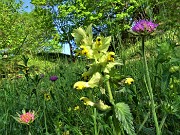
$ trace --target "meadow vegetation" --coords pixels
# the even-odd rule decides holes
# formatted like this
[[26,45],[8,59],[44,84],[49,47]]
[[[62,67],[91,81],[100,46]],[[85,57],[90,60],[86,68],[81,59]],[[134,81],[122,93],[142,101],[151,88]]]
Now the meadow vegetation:
[[[73,1],[35,0],[30,1],[34,4],[35,9],[29,13],[21,11],[22,2],[18,3],[12,0],[11,2],[4,1],[0,2],[1,9],[0,34],[0,125],[0,134],[5,135],[96,135],[162,135],[176,135],[180,134],[180,68],[180,39],[179,22],[176,16],[178,13],[171,10],[171,6],[178,10],[179,8],[179,2],[174,3],[170,1],[162,0],[156,3],[152,0],[144,1],[117,1],[109,0],[107,1],[99,0],[99,2],[87,0],[83,2],[82,0]],[[62,50],[61,44],[70,45],[70,56],[61,57],[59,54]],[[47,57],[51,53],[55,53],[58,57]],[[42,56],[37,55],[42,52],[48,55]],[[163,6],[163,10],[159,9]]]

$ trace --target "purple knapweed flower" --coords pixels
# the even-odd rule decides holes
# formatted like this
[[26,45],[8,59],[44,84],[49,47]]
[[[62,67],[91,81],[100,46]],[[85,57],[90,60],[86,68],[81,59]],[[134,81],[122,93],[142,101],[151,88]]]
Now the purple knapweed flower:
[[140,20],[136,22],[135,22],[132,27],[133,28],[131,28],[133,32],[140,33],[145,33],[143,32],[147,33],[151,33],[154,32],[154,31],[158,25],[158,24],[153,23],[152,21],[144,20]]
[[56,76],[52,76],[51,75],[50,80],[54,82],[55,81],[59,78]]

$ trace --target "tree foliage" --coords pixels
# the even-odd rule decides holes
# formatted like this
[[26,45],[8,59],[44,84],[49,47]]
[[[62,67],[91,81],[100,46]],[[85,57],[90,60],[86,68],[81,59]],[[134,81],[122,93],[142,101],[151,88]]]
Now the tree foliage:
[[0,12],[1,12],[0,17],[0,43],[1,41],[0,48],[3,49],[8,49],[9,54],[10,52],[16,55],[16,54],[33,52],[37,52],[38,48],[45,46],[45,44],[48,40],[53,39],[58,36],[53,36],[53,34],[55,35],[57,34],[54,28],[53,22],[51,14],[48,10],[44,9],[34,8],[36,9],[29,13],[22,11],[21,12],[22,4],[23,3],[17,3],[14,1],[9,2],[5,2],[1,1],[0,4],[1,7]]
[[[178,10],[179,4],[177,0],[174,2],[163,0],[156,1],[154,0],[115,0],[117,1],[111,0],[42,0],[44,1],[38,0],[32,0],[32,3],[36,6],[49,10],[53,15],[53,20],[56,27],[61,36],[60,39],[60,43],[68,43],[72,49],[73,46],[71,33],[74,28],[82,26],[87,26],[92,23],[93,25],[93,30],[94,34],[99,35],[107,36],[111,35],[113,40],[114,48],[119,49],[123,47],[128,47],[136,42],[136,38],[129,35],[128,31],[132,25],[134,20],[144,19],[155,20],[164,28],[170,26],[168,25],[173,25],[172,22],[177,22],[176,25],[178,25],[179,20],[174,16],[178,16],[179,12],[174,12],[174,8]],[[124,44],[120,46],[122,47],[118,47],[119,44]]]

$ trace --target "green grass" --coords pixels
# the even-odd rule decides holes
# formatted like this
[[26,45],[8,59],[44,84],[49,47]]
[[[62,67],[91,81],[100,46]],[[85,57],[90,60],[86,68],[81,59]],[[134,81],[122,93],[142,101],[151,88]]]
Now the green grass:
[[[73,135],[90,135],[95,133],[95,128],[94,124],[96,123],[96,132],[100,135],[107,135],[114,134],[114,127],[110,124],[112,121],[111,117],[108,117],[101,112],[94,110],[91,106],[86,106],[79,100],[82,96],[86,96],[94,100],[106,98],[101,95],[99,88],[83,90],[84,91],[76,91],[73,87],[74,83],[82,79],[81,74],[85,71],[85,67],[88,62],[79,58],[75,62],[60,58],[54,60],[52,59],[45,59],[29,56],[28,67],[34,67],[30,71],[28,77],[23,74],[24,69],[20,69],[13,73],[8,72],[12,69],[13,72],[17,65],[19,64],[23,65],[23,61],[18,57],[16,65],[12,62],[3,60],[1,64],[7,66],[9,62],[13,65],[5,68],[8,75],[0,80],[0,97],[1,101],[0,108],[0,134],[5,135],[26,135],[30,129],[32,135],[41,135],[46,134],[57,135],[61,135],[66,132],[70,132]],[[173,42],[168,42],[164,38],[161,44],[159,37],[151,42],[149,41],[146,43],[152,45],[152,47],[148,48],[148,63],[156,108],[159,125],[162,125],[162,134],[172,135],[178,135],[180,132],[179,128],[180,100],[179,92],[180,86],[180,71],[170,72],[169,69],[173,66],[180,66],[178,49],[174,48],[172,50],[167,48],[175,43]],[[130,107],[131,112],[133,116],[133,121],[136,133],[143,135],[151,135],[156,134],[150,107],[150,100],[146,88],[146,84],[144,80],[144,72],[141,60],[141,56],[138,52],[137,46],[124,50],[125,56],[121,58],[125,58],[125,65],[115,68],[113,72],[117,75],[124,77],[131,76],[135,81],[133,85],[124,87],[121,83],[122,80],[118,80],[119,82],[115,84],[111,84],[112,88],[112,92],[116,102],[126,102]],[[37,113],[37,117],[33,123],[29,126],[18,123],[12,116],[17,116],[16,112],[21,113],[22,109],[31,110],[35,110]],[[58,81],[53,82],[48,79],[53,75],[58,76]],[[50,94],[50,100],[46,101],[44,94]],[[40,78],[40,74],[44,74],[44,77],[38,82],[36,77]],[[158,48],[155,44],[165,45],[165,48]],[[167,54],[172,57],[170,59],[163,59]],[[75,106],[79,106],[79,110],[74,110]],[[22,77],[18,79],[17,74]],[[123,130],[121,134],[126,134]],[[117,56],[122,56],[121,54],[117,54]]]

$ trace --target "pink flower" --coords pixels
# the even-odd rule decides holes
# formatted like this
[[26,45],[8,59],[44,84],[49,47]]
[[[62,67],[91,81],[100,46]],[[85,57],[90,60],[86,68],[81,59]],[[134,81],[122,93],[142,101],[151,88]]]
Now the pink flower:
[[30,112],[27,112],[27,113],[20,115],[20,118],[23,123],[29,123],[34,121],[34,114]]
[[17,115],[18,113],[18,117],[11,116],[14,118],[14,119],[20,123],[27,124],[28,125],[34,121],[36,116],[35,115],[35,111],[31,111],[25,112],[24,108],[22,111],[22,112],[21,116],[18,112]]

